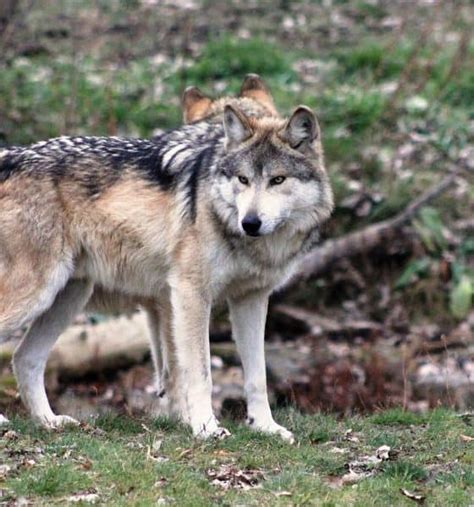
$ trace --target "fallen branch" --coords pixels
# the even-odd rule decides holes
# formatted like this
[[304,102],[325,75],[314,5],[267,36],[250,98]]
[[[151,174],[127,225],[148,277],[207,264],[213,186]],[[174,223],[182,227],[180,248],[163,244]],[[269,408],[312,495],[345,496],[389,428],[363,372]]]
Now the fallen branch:
[[287,319],[291,319],[304,324],[306,333],[310,333],[314,336],[329,335],[343,336],[360,335],[367,335],[380,334],[383,329],[382,325],[372,321],[348,318],[343,321],[323,317],[313,312],[299,307],[283,304],[279,304],[272,307],[273,316],[283,316]]
[[458,174],[452,173],[433,186],[412,202],[401,212],[392,218],[369,226],[359,231],[354,232],[333,240],[328,240],[324,244],[308,253],[303,260],[299,271],[291,281],[288,286],[317,275],[323,272],[332,264],[341,259],[353,256],[370,250],[389,239],[417,213],[419,209],[426,205],[455,184]]
[[[135,314],[131,318],[124,316],[114,319],[110,319],[95,325],[88,324],[78,324],[70,326],[60,337],[51,352],[48,362],[47,369],[64,377],[75,378],[109,369],[116,369],[143,362],[150,352],[149,332],[145,313],[140,312]],[[17,344],[16,340],[0,345],[0,362],[8,363]]]

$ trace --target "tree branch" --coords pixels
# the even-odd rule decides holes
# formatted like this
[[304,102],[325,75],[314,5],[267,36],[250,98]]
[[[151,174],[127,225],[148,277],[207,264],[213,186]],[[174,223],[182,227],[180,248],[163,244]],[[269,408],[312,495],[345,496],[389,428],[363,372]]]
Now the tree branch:
[[308,253],[301,263],[299,271],[287,286],[293,285],[302,280],[306,280],[323,272],[332,264],[341,259],[349,257],[368,251],[390,238],[417,213],[419,209],[426,205],[455,184],[458,174],[452,173],[430,188],[418,198],[413,201],[401,212],[392,218],[369,226],[359,231],[354,232],[333,240],[328,240],[324,244]]

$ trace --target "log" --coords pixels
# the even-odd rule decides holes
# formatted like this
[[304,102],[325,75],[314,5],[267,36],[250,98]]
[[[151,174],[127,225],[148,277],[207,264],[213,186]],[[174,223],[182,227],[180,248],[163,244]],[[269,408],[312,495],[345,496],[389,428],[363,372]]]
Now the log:
[[75,325],[67,329],[60,338],[51,353],[48,363],[48,368],[57,371],[60,376],[80,377],[86,374],[109,369],[115,369],[143,362],[150,353],[150,342],[146,316],[143,312],[139,312],[130,317],[122,316],[93,325],[87,324]]
[[305,324],[307,332],[314,336],[333,335],[337,336],[364,335],[374,335],[383,333],[383,325],[372,321],[347,318],[342,321],[336,320],[321,316],[303,308],[283,304],[279,304],[272,307],[272,312],[284,315],[285,317]]
[[[50,354],[47,366],[47,371],[53,371],[63,378],[78,378],[91,373],[120,368],[142,362],[150,355],[150,343],[146,316],[143,312],[139,312],[130,317],[123,316],[105,321],[92,325],[88,323],[72,325],[61,335]],[[4,361],[10,358],[18,341],[11,341],[0,346],[0,357]]]

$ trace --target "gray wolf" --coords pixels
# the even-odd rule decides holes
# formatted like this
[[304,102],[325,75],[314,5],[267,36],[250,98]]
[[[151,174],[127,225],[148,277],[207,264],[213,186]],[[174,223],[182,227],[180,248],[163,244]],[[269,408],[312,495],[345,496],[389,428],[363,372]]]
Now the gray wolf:
[[79,311],[94,309],[129,309],[140,304],[149,314],[153,358],[169,399],[169,410],[190,425],[196,437],[222,436],[225,432],[212,412],[209,340],[209,319],[212,303],[225,299],[229,305],[233,335],[243,362],[250,427],[292,440],[292,434],[274,421],[268,404],[264,354],[264,331],[269,294],[288,280],[302,255],[317,241],[319,225],[328,218],[333,208],[332,193],[324,165],[319,126],[314,113],[300,105],[287,120],[279,118],[265,84],[255,75],[244,80],[240,97],[202,102],[204,96],[196,89],[188,90],[184,98],[184,119],[189,123],[151,140],[110,137],[63,137],[0,152],[0,337],[4,338],[27,323],[33,322],[14,353],[13,365],[21,396],[34,419],[50,429],[75,421],[68,416],[54,414],[47,399],[43,377],[48,354],[55,341]]

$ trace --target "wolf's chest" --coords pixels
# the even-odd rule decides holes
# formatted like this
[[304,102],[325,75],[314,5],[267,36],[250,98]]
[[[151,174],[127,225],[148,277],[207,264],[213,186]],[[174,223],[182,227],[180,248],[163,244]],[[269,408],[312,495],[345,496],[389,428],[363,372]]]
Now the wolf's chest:
[[210,266],[210,283],[212,292],[215,299],[223,299],[234,296],[238,297],[254,291],[263,290],[271,291],[285,282],[291,275],[294,269],[296,263],[294,258],[277,264],[262,260],[259,255],[253,255],[246,252],[230,252],[223,249],[214,253]]

